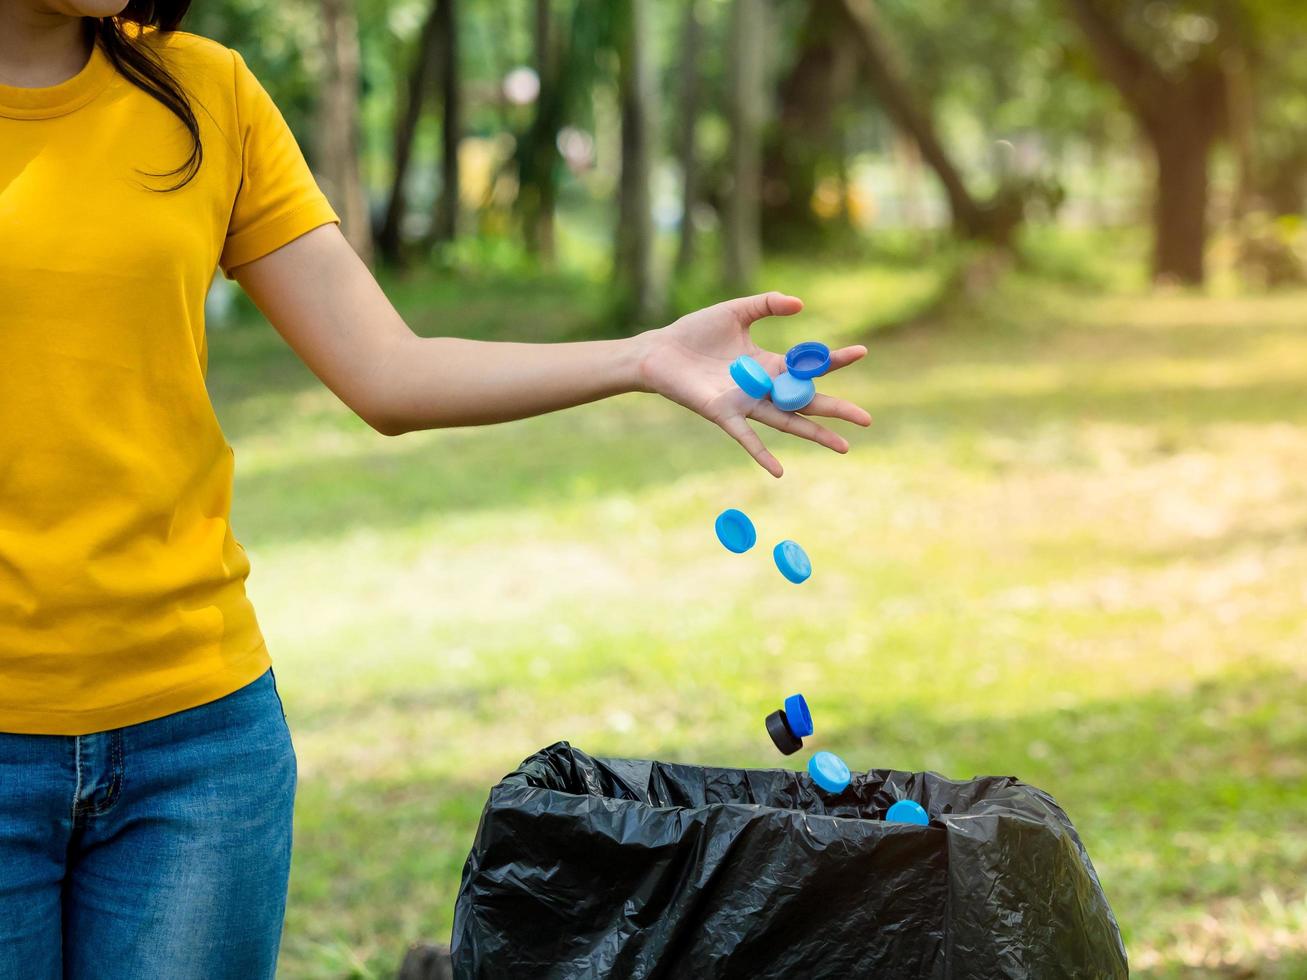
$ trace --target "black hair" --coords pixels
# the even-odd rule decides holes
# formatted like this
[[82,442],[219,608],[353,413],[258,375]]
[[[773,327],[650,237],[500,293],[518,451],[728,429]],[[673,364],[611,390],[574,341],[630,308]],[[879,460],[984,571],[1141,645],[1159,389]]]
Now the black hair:
[[[87,20],[90,32],[118,73],[160,103],[179,119],[192,140],[188,157],[175,168],[152,176],[179,178],[169,190],[179,189],[194,178],[201,165],[203,154],[198,121],[185,90],[145,38],[146,28],[164,34],[176,30],[190,7],[191,0],[131,0],[118,16]],[[127,25],[136,25],[130,31]]]

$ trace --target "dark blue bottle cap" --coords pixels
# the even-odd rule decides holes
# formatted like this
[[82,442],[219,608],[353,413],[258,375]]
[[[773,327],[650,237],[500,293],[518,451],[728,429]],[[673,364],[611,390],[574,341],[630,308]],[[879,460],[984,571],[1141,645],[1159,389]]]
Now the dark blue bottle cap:
[[814,730],[811,715],[805,699],[802,694],[795,694],[786,698],[784,705],[784,715],[790,730],[795,737],[801,739],[812,735]]
[[786,363],[788,371],[793,377],[800,379],[810,379],[822,376],[830,369],[830,351],[827,345],[816,341],[800,343],[791,348],[786,355]]
[[792,540],[784,540],[777,544],[773,551],[774,560],[778,568],[784,576],[793,583],[800,584],[809,578],[812,570],[810,561],[802,547]]
[[730,375],[739,387],[752,398],[764,398],[773,390],[773,379],[758,361],[747,355],[741,355],[730,366]]
[[715,523],[715,532],[722,545],[732,552],[737,554],[747,552],[756,542],[756,530],[750,518],[739,509],[729,508],[717,516]]
[[784,711],[778,710],[768,715],[765,722],[768,734],[779,751],[785,755],[790,755],[802,748],[802,739],[794,735]]
[[815,384],[809,379],[799,379],[787,371],[774,378],[771,394],[772,402],[776,407],[789,412],[799,411],[811,403],[816,393]]
[[887,822],[894,822],[916,824],[924,826],[929,825],[929,817],[926,810],[917,802],[905,799],[895,802],[889,809],[885,818]]
[[819,751],[812,756],[808,764],[808,770],[811,777],[818,786],[829,793],[836,794],[841,792],[850,784],[851,776],[849,768],[838,756],[826,751]]

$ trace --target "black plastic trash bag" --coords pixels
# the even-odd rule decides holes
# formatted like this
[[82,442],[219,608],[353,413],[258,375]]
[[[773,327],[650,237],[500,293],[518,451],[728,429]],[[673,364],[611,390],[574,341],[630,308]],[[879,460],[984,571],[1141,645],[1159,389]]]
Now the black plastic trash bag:
[[[1007,776],[951,781],[934,774],[879,770],[854,774],[850,788],[833,797],[816,788],[807,774],[785,770],[730,770],[634,760],[596,760],[560,741],[526,760],[492,790],[464,871],[455,911],[452,952],[456,978],[709,978],[938,977],[942,978],[1125,977],[1129,972],[1119,930],[1085,849],[1067,816],[1047,794]],[[903,797],[921,803],[933,819],[929,827],[883,822],[887,807]]]

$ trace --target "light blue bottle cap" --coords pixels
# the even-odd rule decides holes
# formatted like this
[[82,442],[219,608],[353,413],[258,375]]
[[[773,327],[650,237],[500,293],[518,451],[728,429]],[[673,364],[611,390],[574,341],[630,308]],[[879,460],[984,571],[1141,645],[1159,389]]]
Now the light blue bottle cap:
[[773,389],[773,379],[758,361],[747,355],[742,355],[732,363],[729,370],[732,378],[745,393],[754,398],[765,398]]
[[715,532],[721,544],[731,552],[739,554],[748,551],[756,542],[757,537],[755,528],[749,517],[738,509],[730,508],[718,515],[715,522]]
[[791,348],[786,355],[787,369],[792,376],[799,379],[811,379],[822,376],[829,370],[831,358],[828,346],[819,342],[812,341],[798,344]]
[[806,407],[814,399],[816,392],[815,385],[811,380],[797,378],[787,371],[773,379],[772,402],[780,409],[791,412],[798,411]]
[[798,738],[804,738],[813,734],[814,729],[811,715],[805,699],[802,694],[795,694],[786,698],[783,708],[788,727],[793,735]]
[[894,822],[916,824],[924,826],[929,825],[929,817],[927,811],[917,802],[905,799],[895,802],[889,809],[885,818],[887,822]]
[[849,768],[839,757],[828,751],[818,751],[809,759],[808,768],[810,776],[819,787],[832,794],[840,793],[850,784],[851,776]]
[[777,544],[773,551],[774,560],[782,575],[792,583],[800,584],[809,578],[812,570],[810,561],[802,547],[792,540],[784,540]]

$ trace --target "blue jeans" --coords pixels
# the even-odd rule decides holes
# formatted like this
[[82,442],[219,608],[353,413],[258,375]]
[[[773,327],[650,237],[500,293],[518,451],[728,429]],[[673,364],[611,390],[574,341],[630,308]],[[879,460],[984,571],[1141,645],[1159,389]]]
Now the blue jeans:
[[144,723],[82,737],[0,733],[0,980],[255,980],[273,977],[284,916],[290,862],[296,759],[271,669],[249,685],[214,702]]

